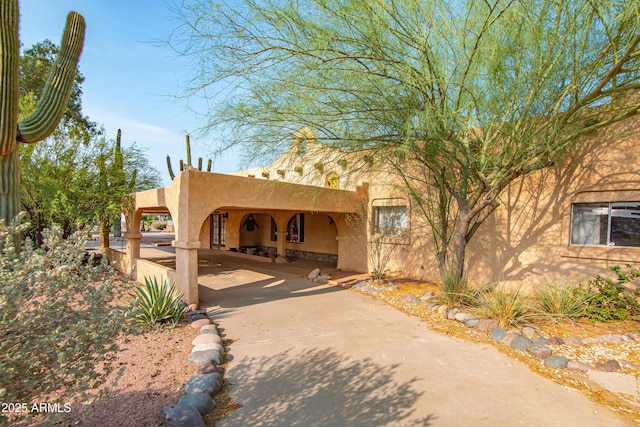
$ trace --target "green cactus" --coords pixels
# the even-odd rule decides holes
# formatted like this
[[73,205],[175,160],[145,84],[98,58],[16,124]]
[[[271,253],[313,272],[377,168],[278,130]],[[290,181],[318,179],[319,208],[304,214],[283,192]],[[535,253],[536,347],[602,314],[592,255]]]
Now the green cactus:
[[20,91],[20,43],[18,37],[18,0],[0,0],[0,8],[2,15],[0,22],[0,101],[2,106],[0,110],[0,218],[10,224],[19,212],[20,185],[19,143],[34,143],[44,140],[54,131],[65,111],[74,81],[78,62],[84,42],[85,24],[84,18],[76,12],[68,13],[60,50],[44,88],[41,98],[37,102],[35,111],[23,121],[18,123]]
[[[187,133],[185,140],[187,157],[186,166],[183,160],[179,160],[179,169],[181,173],[187,166],[192,166],[191,159],[191,154],[190,137]],[[170,177],[173,180],[175,177],[172,166],[170,157],[168,154],[166,158],[167,162],[167,166]],[[212,160],[208,158],[207,168],[206,172],[211,172],[212,164]],[[202,171],[202,159],[200,156],[198,159],[198,166],[197,170]]]
[[[105,157],[98,158],[99,178],[103,194],[115,197],[119,197],[124,194],[131,194],[135,189],[135,184],[137,176],[137,170],[133,171],[130,181],[127,182],[121,143],[121,130],[118,129],[111,163],[108,163]],[[105,209],[99,216],[100,251],[104,253],[109,246],[109,234],[111,230],[111,224],[116,216],[119,218],[115,221],[113,230],[116,237],[119,237],[121,233],[120,224],[120,212],[112,209]]]
[[[126,193],[133,193],[135,189],[135,185],[137,176],[137,170],[133,170],[130,182],[126,183],[126,176],[124,166],[124,162],[121,145],[121,129],[118,129],[116,139],[116,143],[114,149],[114,156],[111,171],[112,180],[111,185],[115,188],[119,188],[126,189]],[[121,230],[120,215],[117,215],[117,218],[114,218],[113,227],[114,237],[121,237]]]

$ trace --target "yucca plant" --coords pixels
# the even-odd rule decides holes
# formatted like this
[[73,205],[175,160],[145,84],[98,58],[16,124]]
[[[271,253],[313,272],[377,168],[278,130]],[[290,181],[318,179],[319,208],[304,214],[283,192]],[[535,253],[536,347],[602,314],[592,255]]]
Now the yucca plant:
[[174,326],[179,322],[185,310],[180,303],[182,299],[183,295],[177,292],[175,285],[165,278],[160,284],[155,276],[153,278],[145,277],[145,285],[136,284],[131,295],[134,299],[133,303],[135,312],[135,321],[137,325],[150,327],[167,324]]
[[578,288],[571,286],[561,286],[551,283],[546,283],[536,294],[536,298],[537,308],[540,312],[542,316],[549,317],[555,320],[557,319],[576,318],[582,317],[585,313],[589,299]]
[[494,287],[491,291],[485,292],[482,296],[480,310],[482,315],[499,321],[501,327],[505,327],[522,323],[530,320],[535,316],[528,296],[522,295],[519,288],[514,291],[510,292]]

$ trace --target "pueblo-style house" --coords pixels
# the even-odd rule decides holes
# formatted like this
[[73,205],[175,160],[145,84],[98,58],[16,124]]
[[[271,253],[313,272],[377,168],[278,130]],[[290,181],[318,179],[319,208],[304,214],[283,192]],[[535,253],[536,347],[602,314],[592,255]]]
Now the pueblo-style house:
[[[198,302],[198,248],[245,253],[270,260],[284,257],[333,262],[338,269],[369,273],[372,269],[372,243],[379,235],[394,234],[387,244],[395,248],[387,267],[393,272],[416,279],[432,280],[439,278],[429,224],[394,174],[380,169],[375,159],[359,153],[345,153],[323,146],[310,129],[304,127],[294,136],[291,148],[269,166],[230,174],[209,173],[190,169],[181,172],[169,187],[135,193],[135,208],[127,214],[126,253],[116,255],[121,269],[134,272],[139,280],[156,272],[148,261],[140,260],[140,216],[147,211],[171,213],[175,227],[176,268],[173,277],[189,302]],[[559,283],[579,283],[606,272],[609,266],[629,263],[639,265],[640,256],[640,136],[629,131],[633,118],[590,136],[569,162],[525,177],[512,183],[500,196],[500,207],[485,221],[467,247],[466,271],[471,281],[480,284],[501,281],[533,284],[548,281]]]

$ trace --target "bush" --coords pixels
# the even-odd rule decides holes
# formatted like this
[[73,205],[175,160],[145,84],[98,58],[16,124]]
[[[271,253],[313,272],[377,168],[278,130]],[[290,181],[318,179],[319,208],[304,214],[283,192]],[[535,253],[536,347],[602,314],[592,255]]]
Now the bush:
[[478,304],[478,297],[482,290],[475,290],[470,287],[468,282],[468,278],[465,276],[458,278],[452,274],[448,273],[444,275],[441,287],[442,297],[448,304],[470,306]]
[[627,264],[627,272],[623,271],[621,266],[613,266],[609,268],[617,275],[617,282],[609,278],[604,278],[598,275],[594,280],[589,281],[587,287],[581,287],[581,293],[587,301],[587,305],[585,313],[590,320],[604,322],[611,321],[634,320],[640,320],[640,304],[637,299],[638,295],[638,291],[634,294],[627,290],[624,285],[631,282],[640,276],[640,271]]
[[491,290],[483,293],[480,298],[480,312],[485,317],[498,320],[501,326],[506,328],[511,325],[515,325],[529,321],[534,318],[534,313],[528,297],[521,294],[519,288],[513,292],[509,292],[501,290],[494,286]]
[[578,318],[584,316],[588,301],[581,289],[573,286],[560,286],[548,283],[536,293],[537,308],[542,316],[549,317],[555,319]]
[[150,278],[145,276],[145,285],[136,284],[131,295],[134,299],[133,303],[135,314],[135,321],[138,326],[142,326],[153,327],[158,325],[162,326],[168,324],[174,327],[180,320],[185,311],[184,304],[181,303],[183,295],[177,292],[174,285],[165,279],[162,283],[158,283],[156,277]]
[[[95,266],[85,260],[85,240],[78,233],[64,240],[62,228],[56,227],[42,232],[43,244],[37,247],[28,239],[17,249],[17,236],[29,228],[27,224],[7,228],[0,220],[0,346],[0,402],[41,402],[49,394],[56,391],[64,398],[101,385],[113,370],[112,361],[118,348],[115,341],[129,322],[122,317],[127,314],[113,305],[114,297],[123,291],[124,286],[116,280],[115,272],[106,262]],[[0,416],[0,424],[7,421]]]

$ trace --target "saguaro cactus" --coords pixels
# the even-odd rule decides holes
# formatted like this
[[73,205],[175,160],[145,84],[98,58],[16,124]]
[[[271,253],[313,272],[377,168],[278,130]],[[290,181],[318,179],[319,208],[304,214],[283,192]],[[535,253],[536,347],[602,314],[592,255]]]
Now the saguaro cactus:
[[[114,150],[114,157],[112,167],[112,185],[123,189],[127,189],[128,193],[132,193],[135,188],[137,174],[137,170],[133,170],[131,179],[127,184],[126,179],[126,175],[124,165],[124,160],[121,145],[121,129],[118,129],[116,138],[116,142]],[[115,237],[121,237],[121,229],[120,214],[117,214],[113,222],[113,231]]]
[[[186,150],[187,155],[186,166],[183,160],[179,160],[179,168],[180,172],[184,170],[187,167],[192,165],[191,160],[191,155],[190,138],[188,133],[185,138]],[[167,165],[169,174],[172,181],[175,177],[171,163],[170,155],[167,155]],[[212,160],[209,158],[207,166],[207,172],[211,172],[212,164]],[[198,170],[202,172],[202,159],[200,156],[198,159]]]
[[10,223],[19,211],[20,189],[19,143],[34,143],[44,140],[54,131],[65,111],[75,78],[78,60],[83,47],[85,28],[84,18],[76,12],[70,12],[67,19],[60,50],[44,88],[41,98],[37,102],[35,111],[22,122],[18,123],[20,88],[20,60],[18,30],[18,0],[0,0],[0,218]]

